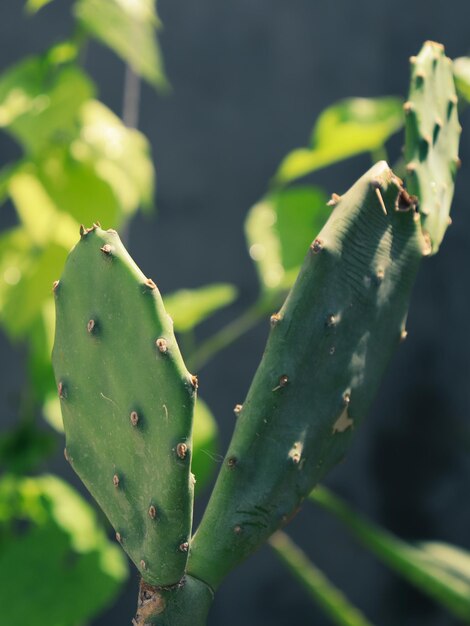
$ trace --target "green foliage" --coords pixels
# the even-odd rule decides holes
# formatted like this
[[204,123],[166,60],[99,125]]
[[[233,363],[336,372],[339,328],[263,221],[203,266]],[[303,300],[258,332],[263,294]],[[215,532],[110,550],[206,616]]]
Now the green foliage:
[[36,156],[41,152],[48,149],[52,143],[57,144],[69,143],[76,133],[77,119],[82,105],[94,96],[94,88],[89,78],[77,66],[51,63],[48,52],[41,56],[30,58],[14,66],[0,78],[0,127],[8,131],[23,147],[25,152]]
[[12,626],[23,626],[29,623],[57,626],[73,626],[89,619],[112,602],[127,576],[127,565],[119,548],[108,541],[91,508],[70,486],[54,476],[43,476],[35,478],[16,478],[4,475],[0,483],[0,604],[2,608],[2,620]]
[[311,186],[300,186],[272,192],[251,208],[246,220],[245,229],[250,256],[255,262],[260,281],[261,289],[265,291],[288,289],[294,282],[311,241],[322,228],[330,213],[326,205],[327,197],[321,189]]
[[191,464],[191,470],[195,478],[195,495],[200,494],[214,476],[220,458],[218,454],[218,430],[217,423],[208,405],[199,397],[195,405],[193,435],[193,452]]
[[319,169],[363,152],[373,152],[381,149],[386,140],[403,126],[402,101],[396,98],[387,97],[378,99],[353,98],[344,100],[328,108],[320,115],[312,132],[311,144],[309,148],[294,150],[284,158],[279,167],[275,179],[278,183],[286,183],[311,173]]
[[310,499],[333,514],[344,523],[357,539],[379,559],[413,585],[442,605],[466,623],[470,620],[470,553],[454,546],[436,542],[424,542],[413,545],[402,541],[385,530],[368,521],[350,508],[347,504],[324,487],[317,487],[310,495]]
[[461,57],[453,60],[453,68],[456,87],[459,94],[461,96],[468,102],[470,102],[470,57]]
[[52,2],[52,0],[27,0],[25,7],[27,12],[31,14],[33,14],[37,12],[42,8],[48,4]]
[[356,607],[352,606],[348,600],[308,558],[302,550],[283,531],[277,531],[269,540],[269,544],[280,559],[308,593],[330,618],[332,623],[342,626],[370,626],[370,623]]
[[156,13],[154,0],[77,0],[75,7],[75,14],[82,25],[90,34],[115,51],[125,62],[130,64],[135,72],[158,88],[166,88],[167,84],[160,50],[156,37],[156,31],[160,24]]
[[164,299],[166,309],[174,323],[175,330],[181,332],[187,332],[192,330],[198,325],[220,309],[225,307],[232,303],[237,297],[237,290],[233,285],[227,284],[213,284],[195,289],[183,289],[168,295]]

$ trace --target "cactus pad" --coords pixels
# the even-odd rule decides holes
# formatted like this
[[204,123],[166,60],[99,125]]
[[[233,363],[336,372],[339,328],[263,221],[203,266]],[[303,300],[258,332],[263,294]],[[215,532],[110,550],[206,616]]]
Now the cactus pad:
[[116,537],[139,569],[144,580],[155,585],[176,584],[184,575],[192,520],[193,487],[190,469],[192,418],[197,382],[186,370],[173,333],[172,322],[166,313],[158,289],[137,267],[114,232],[95,227],[81,230],[81,240],[70,253],[62,278],[55,286],[57,321],[53,359],[66,435],[66,457],[108,517],[116,531]]
[[411,57],[411,81],[408,101],[404,105],[406,116],[406,131],[405,154],[407,172],[406,181],[409,193],[417,196],[423,228],[427,241],[429,253],[437,251],[449,223],[449,211],[453,194],[455,174],[459,164],[458,147],[461,129],[457,113],[457,98],[453,76],[452,61],[446,56],[442,45],[428,40],[416,57]]
[[188,572],[216,588],[227,573],[295,514],[303,499],[326,473],[344,457],[354,431],[368,410],[390,357],[405,334],[404,326],[411,289],[425,244],[415,207],[398,179],[383,161],[367,172],[343,197],[333,196],[334,211],[311,247],[296,282],[281,310],[271,317],[271,330],[266,349],[244,404],[239,408],[236,428],[205,515],[193,540]]

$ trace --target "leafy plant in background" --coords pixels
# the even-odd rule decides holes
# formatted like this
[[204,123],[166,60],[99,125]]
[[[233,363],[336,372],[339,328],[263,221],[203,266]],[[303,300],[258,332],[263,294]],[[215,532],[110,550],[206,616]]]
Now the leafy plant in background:
[[[147,140],[133,127],[137,122],[138,75],[159,88],[167,87],[156,37],[159,22],[152,1],[78,0],[74,7],[77,23],[75,35],[38,57],[30,58],[7,71],[0,79],[0,124],[22,146],[23,158],[4,167],[0,177],[1,201],[12,200],[19,224],[0,236],[0,317],[5,332],[28,345],[28,380],[19,404],[19,425],[1,437],[0,461],[6,472],[0,483],[0,603],[5,621],[13,625],[29,621],[22,600],[24,588],[33,589],[27,604],[37,624],[73,625],[89,620],[114,598],[128,571],[119,547],[108,541],[93,511],[73,489],[54,476],[31,476],[53,450],[56,439],[35,423],[39,409],[50,424],[62,431],[57,392],[49,362],[53,331],[53,300],[50,287],[76,238],[79,224],[97,221],[124,231],[138,207],[151,208],[155,179]],[[344,100],[326,110],[316,123],[310,148],[293,151],[281,164],[265,197],[251,209],[246,222],[247,244],[260,276],[260,298],[247,312],[200,345],[194,341],[194,330],[200,322],[237,297],[232,285],[211,285],[195,290],[184,290],[165,296],[165,307],[173,320],[191,370],[199,371],[214,355],[279,306],[293,284],[309,246],[330,215],[325,193],[320,188],[296,183],[305,174],[365,151],[382,157],[386,140],[403,125],[402,102],[394,98]],[[210,479],[213,467],[210,456],[217,452],[217,427],[209,408],[198,398],[191,446],[191,408],[196,380],[188,376],[181,361],[172,370],[173,356],[178,350],[159,301],[156,313],[152,311],[153,285],[148,283],[145,309],[135,306],[136,324],[144,319],[149,335],[161,326],[163,342],[153,347],[163,359],[161,373],[174,393],[175,414],[186,408],[164,437],[173,456],[159,472],[180,471],[179,482],[158,495],[161,501],[152,503],[150,493],[135,493],[142,514],[133,519],[134,531],[116,527],[117,535],[148,582],[165,586],[180,581],[188,555],[191,509],[190,461],[200,489]],[[310,497],[345,522],[366,546],[391,567],[465,620],[470,616],[470,558],[457,548],[436,545],[410,546],[369,525],[323,488]],[[205,573],[215,587],[225,571],[227,551],[238,561],[280,524],[271,509],[240,521],[225,502],[235,502],[233,476],[242,475],[238,489],[258,498],[256,471],[249,490],[236,454],[229,452],[208,514],[190,555],[189,567]],[[271,537],[270,545],[338,624],[367,624],[365,620],[280,530]],[[124,122],[95,98],[95,87],[80,65],[90,36],[112,48],[127,63]],[[192,613],[175,624],[207,612],[212,593],[195,578],[168,591],[142,586],[138,622],[171,623],[173,613],[189,602]],[[117,244],[115,236],[96,229],[82,235],[79,281],[98,263],[104,263],[97,279],[103,281]],[[134,476],[121,476],[118,467],[100,484],[88,475],[88,482],[112,521],[125,527],[125,504],[108,500],[123,497]],[[165,510],[176,500],[182,504],[174,538],[162,531],[145,549],[167,551],[166,570],[147,563],[142,552],[140,527],[161,528]],[[447,127],[447,111],[432,114],[430,136],[444,155],[446,178],[456,166],[455,110],[450,111],[451,131]],[[107,329],[89,315],[90,302],[76,295],[76,305],[68,317],[75,323],[79,310],[84,355],[90,338],[94,350],[104,345]],[[333,440],[347,446],[355,413],[354,391],[342,390]],[[407,161],[433,165],[425,153],[428,131],[416,138],[413,107],[408,104]],[[383,166],[373,171],[386,206],[398,195],[408,209],[412,203]],[[254,401],[254,406],[271,407],[275,422],[278,398],[285,397],[293,380],[276,369],[277,383],[266,390],[269,397]],[[367,178],[354,192],[380,217],[380,199]],[[125,428],[157,438],[162,436],[145,432],[145,413],[138,407],[129,407]],[[419,197],[424,193],[430,172],[409,168],[408,188]],[[469,60],[461,59],[454,63],[457,86],[464,96],[469,93]],[[303,464],[303,442],[297,441],[287,453],[291,478]],[[247,446],[256,434],[245,433],[250,404],[244,403],[237,430]],[[274,502],[293,493],[283,472],[279,472]],[[223,520],[225,514],[230,532],[214,543],[213,517]],[[134,284],[128,275],[135,271],[128,260],[114,288]],[[443,229],[441,220],[426,231],[434,234],[426,247],[437,247]],[[422,111],[420,76],[415,73],[411,96]],[[59,393],[73,407],[73,395],[65,380]],[[80,445],[74,453],[73,443],[66,456],[79,468]],[[379,219],[407,220],[412,227],[412,211]],[[99,241],[101,250],[95,261],[86,242]],[[311,252],[315,260],[326,255],[318,239]],[[49,2],[29,0],[26,7],[33,13]],[[54,584],[34,585],[38,569]],[[67,301],[67,280],[56,291],[57,299]],[[321,476],[338,454],[326,452]],[[266,454],[276,466],[284,452]],[[327,318],[326,328],[333,333],[338,320]],[[400,274],[392,283],[401,299]],[[146,612],[158,614],[163,597],[167,609],[150,619]],[[62,341],[74,351],[78,344],[66,337]],[[446,83],[443,93],[453,101],[452,88]],[[133,454],[122,457],[123,467],[132,463]],[[273,316],[273,335],[282,328]],[[19,521],[27,521],[27,532],[20,532]],[[411,250],[414,265],[422,253]],[[222,550],[225,566],[213,553]],[[85,465],[78,470],[82,474],[94,469]],[[74,601],[64,601],[73,587]],[[310,491],[311,476],[301,489]],[[407,312],[405,294],[400,315]],[[214,547],[211,564],[204,562]],[[305,297],[297,288],[299,303]]]

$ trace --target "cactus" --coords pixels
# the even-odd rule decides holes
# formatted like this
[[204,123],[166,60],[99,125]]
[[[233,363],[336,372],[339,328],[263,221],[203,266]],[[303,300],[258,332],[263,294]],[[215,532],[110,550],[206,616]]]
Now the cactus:
[[53,358],[67,440],[65,456],[97,501],[116,530],[116,537],[147,581],[156,585],[171,585],[179,582],[185,570],[191,528],[193,487],[190,469],[192,417],[196,391],[196,379],[187,372],[174,337],[171,320],[165,312],[159,292],[152,280],[146,278],[131,259],[114,231],[104,231],[96,225],[90,229],[81,229],[81,239],[69,256],[62,278],[54,287],[57,313],[56,337]]
[[302,501],[321,478],[344,457],[354,430],[366,413],[392,353],[406,333],[405,322],[411,289],[425,245],[417,215],[401,183],[384,161],[369,170],[350,190],[339,199],[329,220],[312,244],[296,282],[282,309],[271,317],[271,330],[265,353],[239,415],[235,431],[225,461],[202,522],[192,542],[189,572],[207,582],[215,589],[227,573],[294,515]]
[[57,322],[54,363],[67,438],[67,458],[98,501],[117,531],[117,537],[143,574],[135,625],[203,626],[216,589],[229,572],[293,517],[312,488],[345,456],[355,430],[367,412],[393,351],[406,336],[405,324],[412,287],[422,257],[437,250],[448,222],[455,170],[459,130],[451,69],[441,47],[428,42],[413,62],[411,96],[404,109],[407,114],[406,149],[409,190],[383,160],[376,164],[342,196],[331,196],[332,215],[312,243],[298,277],[282,308],[271,316],[268,344],[244,404],[236,407],[238,419],[233,437],[199,529],[191,541],[192,485],[190,471],[192,413],[198,381],[186,371],[156,285],[139,271],[113,231],[103,231],[98,226],[82,231],[82,239],[70,255],[63,277],[56,286]]
[[444,46],[428,40],[416,57],[411,57],[411,76],[409,97],[404,106],[406,117],[406,130],[405,153],[407,175],[406,180],[408,191],[419,198],[419,210],[429,253],[435,253],[438,249],[450,221],[449,212],[453,194],[455,174],[460,163],[458,155],[458,147],[461,130],[457,113],[457,99],[452,70],[452,61],[445,55]]

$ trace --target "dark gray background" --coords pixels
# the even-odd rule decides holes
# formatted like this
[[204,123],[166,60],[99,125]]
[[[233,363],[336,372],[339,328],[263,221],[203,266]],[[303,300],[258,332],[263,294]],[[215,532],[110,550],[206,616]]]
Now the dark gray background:
[[[131,252],[147,274],[157,279],[162,292],[217,281],[231,281],[240,288],[240,300],[227,312],[202,329],[206,335],[246,307],[256,296],[256,277],[245,248],[242,228],[247,209],[261,196],[280,159],[291,149],[306,144],[313,121],[323,108],[342,97],[407,94],[408,59],[427,38],[443,42],[451,58],[470,52],[469,10],[467,1],[387,2],[336,0],[321,3],[305,0],[160,0],[159,9],[165,28],[160,38],[173,93],[165,98],[144,87],[140,127],[151,140],[158,174],[158,215],[150,220],[139,217],[133,223],[130,238]],[[452,225],[439,255],[423,264],[416,286],[408,323],[409,339],[397,352],[372,410],[345,462],[333,472],[328,482],[357,507],[405,539],[437,538],[470,548],[470,425],[469,386],[470,342],[468,285],[470,229],[468,206],[469,180],[470,116],[464,114],[460,169]],[[449,626],[457,622],[402,583],[357,545],[332,518],[308,505],[289,530],[299,543],[376,625]],[[330,624],[265,547],[227,580],[216,599],[209,625],[284,626],[291,623]],[[200,372],[201,392],[220,420],[224,450],[233,426],[232,405],[242,401],[264,346],[266,327],[261,325]],[[20,0],[2,0],[0,8],[1,70],[29,53],[39,52],[71,31],[70,2],[56,2],[33,19],[24,19]],[[108,51],[94,44],[88,49],[87,66],[99,85],[101,98],[118,113],[122,109],[123,65]],[[13,424],[15,413],[14,396],[21,386],[22,354],[0,336],[0,421]],[[312,179],[330,191],[343,192],[370,164],[368,156],[320,172]],[[130,624],[138,581],[134,576],[117,605],[95,622],[93,626]],[[0,139],[0,163],[6,163],[19,153],[4,135]],[[51,468],[78,484],[59,456]],[[14,216],[7,209],[0,217],[0,227],[11,223]],[[398,157],[399,141],[391,143]]]

